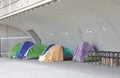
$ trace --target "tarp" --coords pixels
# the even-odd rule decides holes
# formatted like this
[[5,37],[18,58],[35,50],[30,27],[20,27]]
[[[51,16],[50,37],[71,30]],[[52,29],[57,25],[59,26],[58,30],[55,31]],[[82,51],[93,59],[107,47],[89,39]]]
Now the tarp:
[[9,53],[8,56],[8,57],[12,58],[15,57],[15,56],[18,51],[21,44],[22,43],[18,43],[16,44],[11,48]]
[[40,56],[38,55],[42,55],[41,54],[45,48],[46,46],[42,44],[36,44],[32,46],[28,49],[28,50],[25,55],[26,58],[38,58]]
[[39,57],[39,61],[42,62],[52,62],[59,61],[63,61],[63,51],[61,45],[55,45],[53,46],[43,55]]
[[48,49],[55,45],[56,44],[51,44],[47,46],[41,54],[42,55],[44,55],[47,51]]
[[93,51],[94,51],[94,49],[92,45],[87,42],[82,42],[84,43],[79,44],[75,51],[74,52],[73,62],[74,61],[84,62],[83,61],[84,58],[87,57],[88,53],[88,52]]
[[34,43],[30,41],[27,41],[23,42],[23,45],[21,47],[18,58],[22,59],[23,57],[24,59],[24,56],[28,49],[33,45],[34,45]]
[[68,48],[67,48],[63,46],[62,45],[63,54],[65,62],[67,60],[72,60],[73,56]]

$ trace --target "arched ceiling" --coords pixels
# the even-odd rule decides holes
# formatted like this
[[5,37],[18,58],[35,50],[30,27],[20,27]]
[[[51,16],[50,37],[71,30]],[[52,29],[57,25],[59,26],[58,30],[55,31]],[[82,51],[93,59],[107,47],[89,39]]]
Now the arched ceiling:
[[120,5],[120,0],[63,0],[61,1],[53,4],[42,6],[44,7],[37,8],[32,11],[9,18],[6,20],[0,21],[1,24],[5,24],[14,26],[19,28],[25,31],[30,29],[34,29],[41,38],[42,39],[42,43],[47,44],[54,43],[58,44],[58,43],[68,47],[69,48],[73,51],[80,42],[87,41],[91,43],[95,46],[96,46],[98,50],[102,50],[119,51],[120,49]]

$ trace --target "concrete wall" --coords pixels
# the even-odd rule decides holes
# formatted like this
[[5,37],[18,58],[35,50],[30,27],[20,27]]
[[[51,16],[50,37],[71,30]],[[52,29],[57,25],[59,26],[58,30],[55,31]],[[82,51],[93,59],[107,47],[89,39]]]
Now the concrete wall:
[[0,49],[1,47],[0,51],[2,55],[4,55],[8,54],[9,50],[10,52],[11,47],[15,45],[17,43],[22,42],[27,40],[32,41],[31,36],[30,38],[27,34],[20,30],[14,27],[6,25],[0,25]]
[[42,42],[43,43],[47,45],[51,43],[61,44],[69,48],[73,52],[77,46],[80,42],[87,41],[96,46],[98,50],[116,51],[120,51],[120,25],[120,1],[118,0],[62,0],[62,1],[54,3],[55,4],[46,5],[42,7],[33,10],[33,11],[22,14],[15,16],[12,17],[6,20],[0,21],[1,24],[11,25],[21,29],[25,32],[26,32],[26,30],[34,29],[41,38]]

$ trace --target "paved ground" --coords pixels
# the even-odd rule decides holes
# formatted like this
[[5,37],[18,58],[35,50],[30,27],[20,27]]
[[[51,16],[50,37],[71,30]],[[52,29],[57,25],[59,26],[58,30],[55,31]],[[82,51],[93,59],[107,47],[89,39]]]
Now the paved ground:
[[0,58],[0,78],[120,78],[120,68],[114,67],[102,66],[96,65],[86,64],[75,62],[70,61],[62,62],[46,63],[41,63],[36,60],[18,60],[6,58]]

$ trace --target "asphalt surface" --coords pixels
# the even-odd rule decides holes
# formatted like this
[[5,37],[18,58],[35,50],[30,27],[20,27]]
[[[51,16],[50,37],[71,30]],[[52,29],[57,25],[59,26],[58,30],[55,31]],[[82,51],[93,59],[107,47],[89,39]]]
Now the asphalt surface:
[[0,78],[120,78],[120,68],[108,66],[93,65],[92,64],[82,63],[70,61],[59,62],[45,63],[38,62],[38,61],[34,59],[30,60],[23,60],[15,59],[5,58],[1,57],[0,60]]

